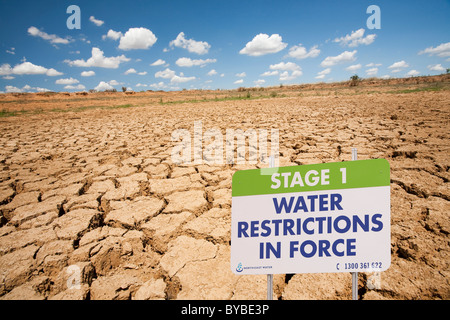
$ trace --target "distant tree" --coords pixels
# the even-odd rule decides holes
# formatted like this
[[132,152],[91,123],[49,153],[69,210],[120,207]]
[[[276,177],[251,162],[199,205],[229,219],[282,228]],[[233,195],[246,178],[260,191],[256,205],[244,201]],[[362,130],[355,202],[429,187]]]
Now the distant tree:
[[127,87],[122,87],[122,91],[125,92],[127,91]]
[[447,74],[450,74],[450,68],[447,68],[446,71]]
[[351,80],[350,85],[351,86],[357,86],[359,82],[360,80],[361,82],[361,78],[356,74],[350,77]]

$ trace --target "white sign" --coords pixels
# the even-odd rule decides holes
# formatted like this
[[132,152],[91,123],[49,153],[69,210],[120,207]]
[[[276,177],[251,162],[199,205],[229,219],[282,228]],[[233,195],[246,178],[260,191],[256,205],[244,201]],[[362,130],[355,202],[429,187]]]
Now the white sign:
[[233,177],[231,252],[231,270],[237,274],[319,273],[373,271],[385,271],[390,265],[390,187],[389,163],[382,159],[323,164],[238,171]]

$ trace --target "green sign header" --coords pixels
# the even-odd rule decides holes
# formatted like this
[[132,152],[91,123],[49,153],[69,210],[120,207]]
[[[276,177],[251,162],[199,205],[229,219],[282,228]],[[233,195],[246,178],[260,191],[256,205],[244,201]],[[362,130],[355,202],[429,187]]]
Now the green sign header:
[[390,167],[388,161],[384,159],[373,159],[369,160],[363,160],[294,166],[245,170],[235,172],[232,179],[232,197],[242,196],[312,191],[373,187],[390,185]]

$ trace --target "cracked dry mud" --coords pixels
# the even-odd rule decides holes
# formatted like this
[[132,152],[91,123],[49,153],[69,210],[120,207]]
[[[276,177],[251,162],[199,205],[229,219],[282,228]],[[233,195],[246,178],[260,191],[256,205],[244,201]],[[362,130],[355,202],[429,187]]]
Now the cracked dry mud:
[[[224,135],[226,129],[279,129],[281,166],[350,160],[351,147],[358,147],[358,159],[386,158],[391,166],[392,265],[381,276],[381,287],[371,286],[371,274],[359,273],[359,294],[362,299],[450,299],[449,246],[449,139],[450,91],[345,95],[335,95],[332,90],[330,95],[294,96],[249,100],[185,103],[106,110],[90,110],[82,112],[50,113],[4,118],[0,120],[0,299],[264,299],[266,295],[266,276],[236,276],[230,270],[231,178],[236,170],[257,167],[253,165],[176,165],[171,161],[172,131],[183,127],[193,133],[194,121],[202,120],[203,130],[219,128]],[[351,275],[333,274],[274,275],[274,294],[277,299],[351,299]],[[75,269],[81,273],[81,282],[76,289],[67,288]]]

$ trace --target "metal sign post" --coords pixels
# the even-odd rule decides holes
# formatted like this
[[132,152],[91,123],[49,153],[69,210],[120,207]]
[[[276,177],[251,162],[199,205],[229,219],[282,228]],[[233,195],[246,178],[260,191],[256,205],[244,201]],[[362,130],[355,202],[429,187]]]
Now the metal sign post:
[[273,274],[267,274],[267,300],[273,300]]
[[[351,272],[352,278],[352,300],[358,300],[358,272]],[[357,160],[357,148],[352,148],[352,161],[353,161]]]
[[[273,274],[267,274],[267,300],[273,300]],[[275,167],[274,161],[274,157],[273,155],[269,157],[269,167],[271,168]]]

